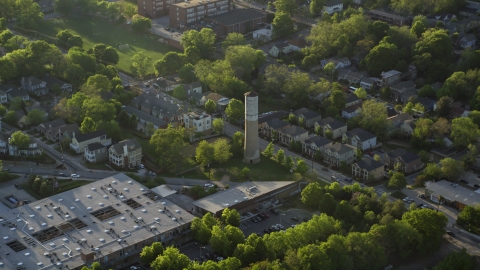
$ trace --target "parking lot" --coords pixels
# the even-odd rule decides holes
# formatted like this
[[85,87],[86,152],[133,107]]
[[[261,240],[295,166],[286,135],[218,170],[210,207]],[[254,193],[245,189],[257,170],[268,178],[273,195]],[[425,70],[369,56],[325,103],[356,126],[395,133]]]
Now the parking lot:
[[[252,221],[252,218],[241,222],[239,227],[244,233],[246,237],[253,233],[258,233],[262,236],[264,234],[263,230],[269,228],[273,225],[280,224],[286,229],[291,227],[302,222],[304,218],[309,219],[313,216],[310,212],[300,209],[290,209],[286,211],[279,210],[279,214],[277,215],[269,211],[263,212],[269,215],[268,217],[256,223]],[[291,220],[297,217],[298,221]]]
[[214,252],[209,249],[209,247],[202,245],[198,242],[194,242],[194,243],[189,244],[180,248],[180,252],[184,254],[190,258],[192,260],[201,258],[201,256],[205,256],[206,253],[209,253]]

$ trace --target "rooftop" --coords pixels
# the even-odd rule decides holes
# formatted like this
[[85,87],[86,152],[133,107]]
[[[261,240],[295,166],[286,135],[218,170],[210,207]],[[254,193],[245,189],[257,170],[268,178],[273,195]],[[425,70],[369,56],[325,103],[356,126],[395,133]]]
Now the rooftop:
[[165,199],[123,174],[118,174],[69,191],[16,208],[3,211],[1,219],[4,225],[0,227],[2,237],[5,245],[0,249],[0,260],[6,269],[16,269],[17,265],[23,265],[27,269],[58,269],[57,265],[67,266],[71,269],[83,265],[81,254],[94,252],[97,260],[113,252],[143,241],[157,235],[163,239],[171,237],[168,233],[192,221],[194,216],[181,209],[170,201]]
[[340,121],[332,117],[327,117],[317,122],[318,124],[322,126],[328,125],[334,130],[342,127],[347,125],[347,124]]
[[258,124],[262,124],[262,123],[266,122],[275,118],[282,118],[288,115],[289,114],[285,111],[274,111],[276,112],[271,112],[260,114],[258,120]]
[[426,189],[432,192],[434,196],[442,195],[446,199],[450,201],[456,201],[464,204],[470,206],[478,205],[480,202],[480,194],[468,189],[462,187],[457,185],[453,185],[449,182],[445,180],[442,180],[431,184],[426,187]]
[[298,116],[302,116],[307,119],[315,118],[316,117],[320,116],[320,114],[310,109],[303,107],[301,108],[296,110],[291,113],[293,114],[298,117]]
[[209,17],[206,17],[210,20],[214,20],[219,22],[225,25],[229,25],[236,24],[260,18],[266,17],[266,13],[261,12],[255,9],[250,8],[248,9],[234,9],[229,12],[222,14]]
[[270,128],[273,128],[275,130],[291,125],[289,123],[285,121],[278,118],[274,118],[264,123]]
[[279,181],[265,182],[246,182],[222,191],[216,193],[201,199],[193,202],[194,205],[212,213],[216,213],[223,210],[223,209],[244,201],[252,199],[275,190],[283,188],[295,182],[292,181]]
[[122,109],[127,113],[136,115],[137,118],[144,120],[147,122],[150,122],[160,128],[167,124],[167,122],[162,119],[159,118],[129,106],[122,106]]
[[360,140],[365,141],[376,137],[377,136],[363,129],[359,128],[355,128],[355,129],[349,131],[345,134],[349,137],[353,137],[355,136],[359,138]]
[[391,159],[400,158],[405,162],[408,163],[415,160],[420,158],[420,156],[414,153],[413,153],[401,148],[399,148],[392,151],[387,154]]
[[340,155],[351,151],[355,151],[356,149],[356,148],[350,145],[338,143],[336,143],[326,148],[326,150],[328,150],[331,152],[337,153]]
[[308,133],[308,130],[306,130],[301,127],[293,125],[289,125],[291,126],[284,127],[278,131],[284,134],[287,134],[293,137],[296,136],[306,133]]
[[366,158],[354,164],[355,165],[362,169],[364,169],[367,171],[371,171],[383,166],[385,165],[380,162],[376,161],[372,158]]
[[209,3],[213,3],[218,2],[223,0],[187,0],[189,1],[180,2],[173,4],[172,5],[184,8],[195,7],[195,6],[206,5]]

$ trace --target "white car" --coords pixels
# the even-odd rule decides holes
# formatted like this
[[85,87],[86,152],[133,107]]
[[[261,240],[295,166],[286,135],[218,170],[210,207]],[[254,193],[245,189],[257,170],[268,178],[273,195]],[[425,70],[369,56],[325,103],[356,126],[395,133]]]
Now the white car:
[[130,270],[139,270],[142,269],[136,266],[132,266],[131,265]]
[[80,176],[81,175],[75,174],[71,174],[71,178],[79,178]]
[[280,224],[276,224],[275,226],[282,230],[284,229],[284,226]]
[[212,184],[205,184],[204,186],[208,188],[211,188],[216,187]]

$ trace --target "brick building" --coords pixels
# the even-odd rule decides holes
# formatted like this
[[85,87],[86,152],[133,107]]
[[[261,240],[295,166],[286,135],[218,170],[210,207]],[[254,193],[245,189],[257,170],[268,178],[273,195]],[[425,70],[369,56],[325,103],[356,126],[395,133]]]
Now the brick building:
[[217,35],[227,35],[232,32],[244,34],[251,31],[261,28],[266,21],[266,13],[253,9],[235,9],[228,13],[204,18],[204,21],[208,24],[212,24],[218,27],[213,28]]
[[182,29],[188,24],[193,24],[193,23],[201,21],[204,17],[217,15],[229,12],[231,9],[231,0],[216,0],[218,1],[210,0],[188,0],[183,2],[173,3],[169,6],[170,22],[170,27],[178,27]]
[[167,15],[169,10],[169,4],[173,4],[177,0],[137,0],[138,12],[138,14],[149,18],[155,18]]

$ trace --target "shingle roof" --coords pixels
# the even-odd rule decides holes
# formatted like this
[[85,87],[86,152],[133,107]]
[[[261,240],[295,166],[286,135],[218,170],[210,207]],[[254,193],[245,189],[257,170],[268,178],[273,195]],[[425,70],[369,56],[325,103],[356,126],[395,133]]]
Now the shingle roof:
[[332,141],[324,137],[320,136],[317,135],[317,136],[312,137],[304,141],[304,143],[308,144],[312,144],[312,143],[316,145],[317,147],[321,147],[326,145],[330,143],[332,143]]
[[369,13],[394,19],[399,20],[405,20],[406,18],[402,16],[386,12],[377,10],[371,10],[366,13]]
[[205,96],[205,97],[212,92],[201,93],[195,92],[193,93],[191,93],[190,97],[193,98],[198,99],[196,100],[200,100],[203,99],[201,98]]
[[320,125],[322,126],[329,125],[333,130],[346,126],[347,124],[340,121],[332,117],[328,117],[316,122]]
[[415,83],[413,81],[409,80],[410,81],[403,81],[398,83],[398,84],[391,86],[392,90],[395,90],[400,91],[405,88],[410,88],[415,87]]
[[303,107],[301,108],[296,110],[292,112],[294,115],[298,117],[298,116],[302,115],[307,119],[315,118],[316,117],[320,116],[320,114],[310,109]]
[[408,163],[415,160],[420,158],[420,156],[416,154],[410,152],[404,149],[400,148],[398,148],[386,154],[392,159],[395,159],[400,157],[404,162]]
[[417,102],[421,104],[425,107],[427,107],[432,105],[437,102],[436,101],[428,98],[422,97],[418,97],[417,100]]
[[359,168],[364,169],[367,171],[371,171],[383,166],[385,165],[380,162],[376,161],[372,158],[367,158],[365,159],[360,161],[356,163],[355,163]]
[[388,118],[392,117],[396,115],[398,115],[398,113],[394,108],[388,107],[387,110],[387,116]]
[[55,77],[51,76],[47,74],[41,79],[48,84],[46,85],[50,87],[51,87],[56,84],[61,87],[62,86],[67,83]]
[[345,134],[349,137],[352,137],[357,136],[360,140],[365,141],[376,137],[375,135],[363,129],[359,128],[355,128],[355,129],[349,131]]
[[347,103],[349,103],[354,102],[359,100],[359,98],[354,94],[349,94],[351,95],[347,95],[346,102]]
[[207,18],[210,19],[215,20],[223,24],[228,26],[229,25],[237,24],[243,22],[253,20],[259,18],[266,17],[266,14],[255,9],[249,8],[251,9],[234,9],[227,13],[222,14],[209,17]]
[[206,97],[206,99],[214,101],[216,103],[221,99],[226,97],[216,93],[210,93],[204,97]]
[[275,130],[285,127],[289,125],[289,123],[285,121],[278,118],[274,118],[266,122],[267,126],[274,129]]
[[141,146],[139,142],[134,138],[130,139],[129,139],[122,141],[121,141],[111,146],[111,148],[112,146],[117,154],[123,153],[123,147],[126,145],[129,151],[130,146],[134,146],[135,151],[136,150],[141,148]]
[[43,83],[43,81],[35,77],[31,76],[30,76],[26,78],[26,83],[30,83],[30,81],[32,85],[38,85],[42,83]]
[[88,150],[93,152],[94,151],[99,149],[106,148],[106,146],[100,143],[97,142],[89,144],[86,146]]
[[274,111],[276,112],[266,113],[262,114],[258,119],[258,124],[261,124],[266,122],[275,118],[282,118],[288,115],[289,114],[285,111]]
[[46,128],[46,129],[50,128],[54,128],[66,125],[66,124],[63,119],[59,118],[61,119],[57,119],[40,124],[39,126]]
[[138,119],[142,119],[148,122],[150,122],[158,127],[161,127],[167,124],[167,122],[162,119],[159,118],[143,112],[132,107],[128,106],[123,106],[122,109],[129,114],[133,114],[137,116]]
[[13,87],[13,88],[7,91],[7,95],[9,95],[13,98],[17,97],[17,96],[21,97],[25,96],[29,96],[29,94],[27,90],[23,88]]
[[284,133],[282,134],[287,134],[293,137],[299,135],[306,133],[308,133],[308,131],[298,126],[292,125],[281,129],[280,132]]
[[325,149],[332,151],[330,152],[335,152],[341,155],[348,152],[357,150],[356,149],[356,148],[350,145],[340,144],[342,143],[337,143],[330,146]]
[[76,134],[75,137],[78,142],[82,142],[85,141],[98,137],[106,135],[106,132],[103,130],[98,130],[93,132],[85,134]]

